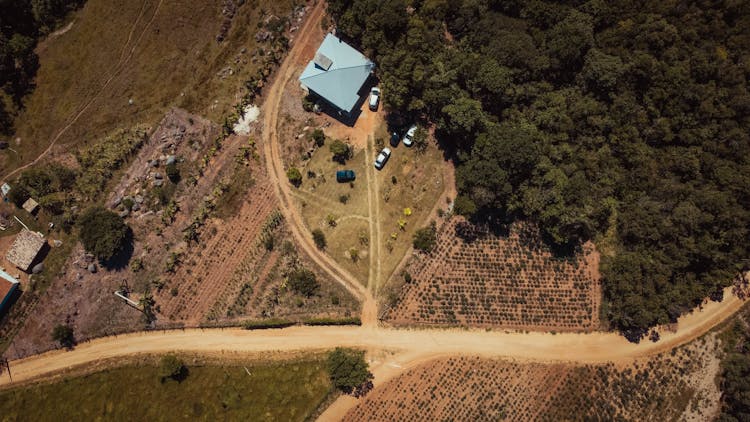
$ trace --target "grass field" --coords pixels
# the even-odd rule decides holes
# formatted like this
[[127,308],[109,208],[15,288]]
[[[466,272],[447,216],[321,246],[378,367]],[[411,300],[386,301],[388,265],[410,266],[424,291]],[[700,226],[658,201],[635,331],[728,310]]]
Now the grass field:
[[330,393],[331,387],[325,367],[325,361],[319,358],[309,357],[298,360],[281,362],[237,364],[225,366],[189,366],[189,376],[182,382],[170,381],[160,382],[157,366],[128,366],[64,380],[56,383],[0,392],[0,412],[3,421],[28,420],[40,421],[53,420],[236,420],[261,421],[304,421]]
[[0,158],[3,173],[33,159],[48,146],[57,133],[81,113],[79,117],[59,139],[58,144],[78,144],[92,141],[117,128],[128,127],[138,123],[154,125],[171,106],[182,107],[221,123],[238,100],[246,79],[257,70],[255,33],[258,29],[262,13],[287,16],[295,2],[250,1],[238,7],[224,41],[220,43],[216,40],[225,17],[222,13],[223,1],[217,0],[197,3],[183,0],[164,2],[153,0],[122,2],[107,0],[89,0],[82,9],[69,17],[73,24],[71,29],[58,37],[43,41],[38,49],[40,67],[35,81],[36,89],[24,100],[25,108],[15,121],[16,131],[14,138],[20,138],[20,144],[12,146],[18,153],[6,152]]

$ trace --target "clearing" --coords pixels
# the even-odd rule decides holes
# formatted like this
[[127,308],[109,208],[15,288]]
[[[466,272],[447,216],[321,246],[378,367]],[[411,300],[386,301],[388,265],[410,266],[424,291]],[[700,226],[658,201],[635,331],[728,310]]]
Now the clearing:
[[77,377],[67,377],[52,383],[31,386],[0,392],[0,411],[6,420],[165,420],[179,418],[207,420],[302,421],[311,415],[332,391],[323,356],[313,355],[285,361],[254,361],[250,359],[237,359],[227,362],[204,361],[194,358],[184,358],[189,372],[184,381],[160,380],[158,358],[142,358],[139,365],[129,365]]

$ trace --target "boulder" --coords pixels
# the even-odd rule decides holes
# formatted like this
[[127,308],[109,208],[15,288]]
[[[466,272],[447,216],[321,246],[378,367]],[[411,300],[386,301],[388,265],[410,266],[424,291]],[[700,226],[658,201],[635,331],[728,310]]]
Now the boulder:
[[161,187],[163,184],[163,180],[161,179],[157,179],[159,180],[154,180],[153,185],[155,187]]
[[174,155],[170,155],[166,157],[166,165],[168,165],[175,164],[176,160],[176,158]]
[[37,274],[41,273],[44,269],[44,264],[42,263],[37,263],[32,269],[32,274]]
[[158,180],[161,179],[163,179],[163,175],[161,173],[157,172],[154,174],[154,178]]
[[131,211],[135,212],[140,210],[141,208],[141,207],[140,203],[136,203],[132,206]]
[[118,215],[122,218],[124,218],[128,216],[129,215],[129,211],[127,209],[123,209]]
[[96,264],[92,263],[88,265],[87,270],[91,273],[95,273],[97,272],[97,268]]
[[138,204],[142,204],[144,201],[144,199],[142,195],[137,195],[134,197],[134,201]]

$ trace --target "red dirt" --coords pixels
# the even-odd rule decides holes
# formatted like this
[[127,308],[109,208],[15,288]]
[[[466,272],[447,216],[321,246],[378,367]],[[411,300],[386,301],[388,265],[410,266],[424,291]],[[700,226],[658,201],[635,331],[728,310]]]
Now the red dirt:
[[597,329],[600,296],[597,266],[598,258],[592,244],[584,245],[583,250],[573,257],[556,259],[540,240],[537,232],[528,226],[513,225],[508,236],[498,236],[468,223],[459,217],[454,217],[439,229],[437,249],[429,255],[420,255],[406,267],[413,281],[404,285],[395,306],[385,312],[385,320],[395,325],[432,325],[486,327],[501,327],[568,331]]

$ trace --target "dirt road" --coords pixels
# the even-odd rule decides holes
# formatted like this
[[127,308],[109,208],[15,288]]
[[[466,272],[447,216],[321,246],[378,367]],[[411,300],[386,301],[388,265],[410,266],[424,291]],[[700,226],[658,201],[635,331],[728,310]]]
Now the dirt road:
[[[277,129],[280,106],[284,87],[294,75],[298,63],[307,43],[311,42],[306,34],[310,32],[314,25],[318,25],[325,11],[325,2],[318,2],[310,13],[297,35],[296,40],[291,50],[279,69],[277,76],[268,92],[263,105],[263,145],[264,155],[270,178],[280,202],[280,207],[295,239],[308,256],[334,279],[340,283],[353,295],[364,302],[374,302],[366,305],[369,309],[375,303],[371,294],[352,275],[314,245],[310,234],[296,208],[292,199],[291,184],[287,181],[284,165],[281,157]],[[376,319],[369,319],[370,312],[363,313],[362,320],[363,324],[377,324]]]
[[[143,333],[103,338],[79,345],[72,351],[55,351],[20,360],[12,361],[10,365],[14,382],[24,381],[99,360],[135,354],[177,351],[204,353],[234,352],[251,353],[275,351],[282,352],[329,349],[337,346],[396,351],[409,358],[400,360],[390,373],[394,376],[413,361],[448,355],[471,355],[487,357],[504,357],[524,361],[594,363],[625,360],[655,354],[681,345],[706,332],[738,310],[744,302],[727,292],[723,302],[708,304],[698,311],[679,319],[676,332],[663,334],[659,342],[644,341],[634,345],[616,333],[577,333],[555,334],[537,332],[527,333],[511,333],[459,330],[420,330],[388,329],[374,326],[356,327],[294,327],[278,330],[198,329]],[[0,385],[8,385],[10,381],[7,374],[0,376]],[[378,384],[385,381],[380,377]]]

